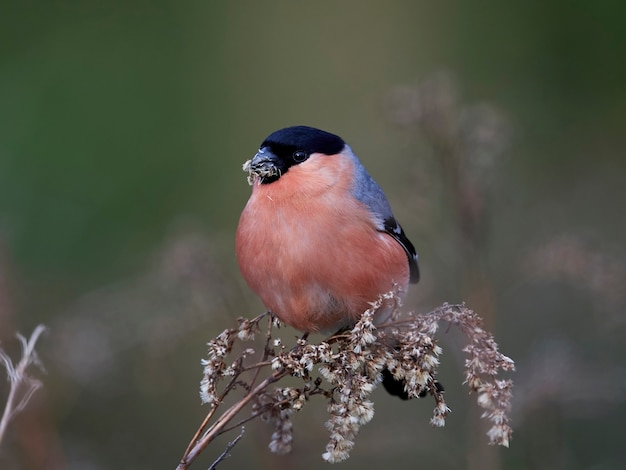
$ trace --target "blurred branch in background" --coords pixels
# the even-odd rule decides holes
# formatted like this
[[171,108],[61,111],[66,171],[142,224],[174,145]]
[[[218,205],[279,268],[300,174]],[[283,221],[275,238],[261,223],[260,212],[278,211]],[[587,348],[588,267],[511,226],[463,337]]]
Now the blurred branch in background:
[[[35,374],[37,367],[43,372],[43,367],[35,348],[40,337],[47,329],[39,324],[28,339],[19,334],[14,335],[19,310],[15,305],[20,282],[10,251],[5,248],[4,241],[0,235],[0,346],[0,359],[7,372],[8,387],[0,389],[0,401],[4,409],[0,423],[0,468],[36,469],[45,467],[50,470],[65,468],[59,440],[59,433],[53,422],[50,403],[48,399],[49,393],[48,380],[45,389]],[[11,357],[21,357],[16,365]],[[46,346],[50,346],[50,341],[46,341]],[[49,364],[48,357],[45,362]]]
[[[426,147],[418,160],[430,154],[428,175],[439,181],[433,185],[439,194],[429,196],[433,200],[441,201],[436,206],[443,209],[450,217],[443,224],[452,228],[440,232],[452,234],[451,246],[455,261],[454,272],[458,273],[456,293],[472,308],[480,312],[488,329],[494,332],[496,321],[495,290],[488,264],[492,210],[490,206],[492,189],[496,186],[497,176],[496,169],[506,147],[510,132],[503,116],[494,108],[488,104],[466,105],[459,103],[457,87],[449,75],[445,73],[437,73],[413,86],[398,87],[390,91],[385,102],[385,110],[388,120],[418,138]],[[480,428],[480,411],[473,407],[468,428],[470,454],[468,458],[468,468],[478,470],[499,469],[498,453],[478,444],[476,429]],[[433,217],[432,224],[437,225]]]
[[[188,231],[172,236],[157,253],[154,264],[145,273],[92,291],[74,303],[67,313],[53,325],[57,347],[54,351],[56,362],[62,366],[58,372],[88,388],[115,387],[125,387],[123,383],[111,379],[107,374],[120,369],[126,352],[138,348],[145,353],[146,370],[159,376],[161,387],[165,386],[161,372],[149,365],[169,355],[184,342],[190,333],[202,327],[207,328],[229,309],[223,307],[236,287],[226,285],[224,274],[214,256],[210,240],[200,234]],[[206,312],[216,312],[212,316]]]
[[521,385],[516,396],[515,421],[517,425],[536,430],[524,442],[527,465],[537,469],[562,468],[571,468],[574,463],[582,466],[575,456],[579,455],[570,439],[578,431],[592,450],[590,460],[595,468],[619,468],[610,463],[616,456],[597,450],[604,443],[610,443],[615,435],[615,426],[620,427],[623,421],[623,410],[626,403],[626,371],[623,358],[626,297],[626,265],[622,250],[601,240],[592,232],[573,229],[566,232],[549,233],[528,247],[520,270],[528,285],[539,293],[550,310],[541,332],[536,332],[532,341],[532,347],[520,370],[519,381]]
[[[385,104],[386,117],[409,136],[420,157],[414,160],[426,163],[427,184],[417,184],[420,200],[427,200],[439,212],[427,214],[424,231],[434,230],[450,264],[444,267],[458,278],[451,280],[457,295],[482,314],[490,331],[495,331],[499,315],[515,326],[511,327],[523,339],[527,357],[518,357],[520,386],[515,401],[516,428],[525,423],[529,429],[521,451],[525,465],[534,468],[571,468],[572,455],[581,455],[568,440],[567,434],[576,432],[578,421],[583,414],[590,424],[621,409],[625,404],[626,374],[618,359],[623,350],[620,334],[626,324],[624,320],[626,271],[623,249],[607,244],[601,234],[592,228],[580,233],[579,226],[546,223],[542,226],[532,225],[543,220],[533,216],[546,206],[552,208],[552,216],[561,215],[565,207],[557,200],[540,201],[526,213],[532,220],[522,220],[504,204],[506,175],[500,173],[511,131],[506,119],[491,106],[483,104],[466,106],[459,102],[457,88],[447,74],[436,74],[414,86],[397,87],[388,94]],[[479,415],[474,407],[467,429],[469,447],[467,468],[485,470],[502,468],[501,455],[492,449],[475,445]],[[505,256],[496,252],[495,228],[497,216],[515,224],[504,231],[525,234],[512,236]],[[507,261],[513,277],[509,282],[498,282],[503,269],[493,266],[494,255]],[[496,291],[516,299],[496,308]],[[589,462],[601,462],[603,458],[595,455]],[[598,427],[596,431],[608,433],[608,428]],[[574,201],[574,195],[567,193],[565,199]],[[591,393],[584,384],[593,384]],[[519,277],[515,287],[509,283]]]
[[5,367],[10,386],[9,392],[2,417],[0,421],[0,447],[4,438],[10,421],[25,408],[32,396],[42,385],[41,381],[29,374],[28,370],[31,365],[35,366],[45,373],[45,370],[35,350],[36,344],[40,336],[46,329],[43,325],[38,325],[28,340],[20,334],[16,334],[22,346],[22,357],[16,366],[5,351],[0,348],[0,360]]
[[581,233],[561,233],[533,246],[522,267],[526,279],[565,282],[583,289],[590,297],[594,298],[594,311],[589,313],[597,317],[598,323],[608,330],[612,330],[617,327],[623,327],[626,323],[624,312],[626,308],[626,266],[618,251],[605,246],[597,247]]
[[385,105],[385,110],[388,120],[419,140],[425,146],[416,161],[427,161],[430,166],[426,174],[436,183],[431,183],[429,200],[442,202],[437,207],[448,208],[449,219],[443,223],[454,228],[445,232],[452,233],[459,276],[461,297],[481,311],[488,326],[493,327],[495,316],[493,289],[486,264],[490,240],[491,214],[490,204],[493,188],[497,186],[497,166],[503,156],[509,137],[510,131],[504,117],[493,107],[487,104],[465,105],[459,103],[456,86],[449,75],[438,72],[415,86],[397,87],[389,92]]

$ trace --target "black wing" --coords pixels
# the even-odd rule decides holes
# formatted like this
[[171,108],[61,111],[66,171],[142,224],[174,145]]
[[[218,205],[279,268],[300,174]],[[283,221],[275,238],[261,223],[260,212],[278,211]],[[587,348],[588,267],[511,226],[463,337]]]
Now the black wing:
[[384,231],[394,238],[403,248],[407,256],[410,270],[410,283],[418,283],[420,276],[417,259],[418,257],[415,249],[413,245],[406,236],[402,228],[392,216],[384,221]]

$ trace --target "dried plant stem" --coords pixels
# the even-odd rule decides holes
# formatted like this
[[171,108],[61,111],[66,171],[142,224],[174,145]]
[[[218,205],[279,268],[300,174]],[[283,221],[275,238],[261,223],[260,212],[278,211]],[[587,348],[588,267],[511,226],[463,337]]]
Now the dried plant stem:
[[38,325],[28,340],[18,333],[17,338],[21,341],[22,349],[22,356],[17,366],[14,366],[12,360],[4,351],[0,349],[0,360],[6,369],[10,385],[9,393],[2,417],[0,420],[0,443],[2,443],[4,437],[9,423],[17,414],[23,410],[32,396],[42,385],[40,381],[31,377],[27,373],[28,368],[32,363],[43,369],[35,350],[35,346],[40,336],[46,329],[43,325]]
[[[234,375],[220,396],[218,402],[212,404],[210,410],[190,442],[177,468],[181,470],[186,469],[195,459],[218,435],[231,430],[252,419],[261,413],[256,413],[251,416],[242,420],[234,426],[226,427],[239,412],[256,396],[263,391],[270,385],[288,374],[285,370],[274,372],[255,387],[254,386],[263,367],[271,365],[271,361],[267,361],[270,355],[269,345],[271,338],[272,317],[268,316],[269,321],[262,360],[250,367],[246,367],[239,361],[237,369],[239,373],[254,369],[254,375],[247,385],[248,393],[239,401],[233,405],[226,411],[206,430],[207,425],[216,413],[219,404],[234,387],[239,374]],[[265,314],[254,319],[250,323],[257,323]],[[232,442],[236,443],[243,434]],[[223,459],[218,458],[214,465]],[[231,447],[229,443],[226,454]]]
[[224,460],[230,456],[229,452],[233,449],[233,448],[243,436],[245,432],[245,428],[242,427],[240,434],[237,435],[236,438],[229,442],[226,448],[218,458],[211,465],[208,470],[215,470],[220,462]]
[[284,370],[275,372],[264,380],[239,401],[233,405],[216,420],[206,431],[200,438],[202,431],[215,412],[218,406],[214,405],[189,445],[187,450],[183,456],[176,470],[186,470],[195,459],[214,439],[225,431],[225,426],[256,396],[270,385],[279,380],[288,373]]

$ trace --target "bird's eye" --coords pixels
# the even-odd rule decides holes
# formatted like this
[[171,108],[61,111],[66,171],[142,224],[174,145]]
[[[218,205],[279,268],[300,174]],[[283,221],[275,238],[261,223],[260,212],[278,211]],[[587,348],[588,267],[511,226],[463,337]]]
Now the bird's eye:
[[305,161],[308,157],[309,156],[305,151],[299,150],[293,153],[293,160],[297,163],[299,163]]

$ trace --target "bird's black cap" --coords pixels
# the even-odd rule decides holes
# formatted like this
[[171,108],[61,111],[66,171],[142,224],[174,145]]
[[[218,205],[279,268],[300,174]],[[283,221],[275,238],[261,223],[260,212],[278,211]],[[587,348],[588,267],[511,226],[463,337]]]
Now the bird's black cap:
[[293,126],[278,130],[269,135],[262,144],[260,148],[267,148],[279,157],[291,157],[293,153],[299,150],[309,154],[314,153],[321,153],[327,155],[332,155],[341,152],[344,147],[345,143],[340,137],[331,133],[311,127],[305,126]]

